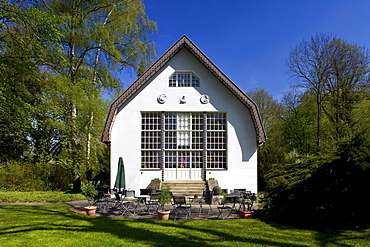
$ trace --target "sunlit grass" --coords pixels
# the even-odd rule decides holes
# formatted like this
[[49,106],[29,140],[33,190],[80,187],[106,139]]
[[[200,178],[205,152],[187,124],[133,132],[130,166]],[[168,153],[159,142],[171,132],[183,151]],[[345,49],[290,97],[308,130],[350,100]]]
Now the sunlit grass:
[[82,200],[86,198],[83,195],[79,194],[75,194],[58,191],[45,191],[23,192],[6,192],[0,191],[0,202],[55,202],[61,202],[77,200]]
[[107,218],[97,217],[90,217],[73,213],[63,205],[37,205],[5,206],[0,204],[0,242],[2,246],[368,246],[370,230],[362,231],[318,231],[306,230],[274,224],[256,219],[188,221],[165,221],[142,219]]

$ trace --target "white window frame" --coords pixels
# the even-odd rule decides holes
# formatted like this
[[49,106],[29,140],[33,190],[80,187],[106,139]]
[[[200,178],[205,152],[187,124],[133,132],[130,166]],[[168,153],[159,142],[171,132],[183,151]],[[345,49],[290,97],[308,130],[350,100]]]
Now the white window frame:
[[[169,78],[169,87],[200,87],[200,80],[199,76],[192,71],[175,71]],[[187,75],[189,76],[189,81],[187,82],[186,83],[185,79],[179,80],[185,76]]]
[[[163,163],[164,168],[174,168],[174,164],[179,168],[193,167],[193,168],[220,169],[227,169],[227,114],[220,112],[209,112],[205,113],[193,112],[165,112],[161,122],[158,118],[163,114],[159,112],[142,112],[141,149],[141,153],[142,169],[160,169],[160,163]],[[161,131],[163,138],[163,143],[160,143],[158,136],[158,131]],[[188,133],[188,137],[184,139],[178,136],[186,133]],[[181,157],[181,153],[189,153]],[[206,157],[203,161],[199,157]],[[205,140],[200,136],[205,135]],[[193,118],[199,120],[193,122]],[[202,125],[206,122],[206,128]],[[181,162],[186,163],[186,165],[182,165]],[[187,145],[180,145],[185,142]],[[199,114],[203,115],[199,119]],[[205,117],[208,121],[203,121]],[[164,159],[160,162],[161,157]],[[153,116],[155,120],[151,120]]]

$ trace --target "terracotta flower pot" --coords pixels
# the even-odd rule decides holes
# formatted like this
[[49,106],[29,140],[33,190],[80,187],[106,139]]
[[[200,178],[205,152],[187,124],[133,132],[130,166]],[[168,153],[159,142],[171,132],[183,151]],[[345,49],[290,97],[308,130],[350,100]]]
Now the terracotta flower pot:
[[159,220],[167,220],[169,219],[170,211],[168,210],[159,210],[157,211]]
[[88,206],[84,207],[85,210],[87,215],[90,216],[96,216],[96,212],[97,206]]
[[252,211],[244,210],[240,210],[239,213],[240,218],[251,218],[253,217],[253,213],[255,212]]

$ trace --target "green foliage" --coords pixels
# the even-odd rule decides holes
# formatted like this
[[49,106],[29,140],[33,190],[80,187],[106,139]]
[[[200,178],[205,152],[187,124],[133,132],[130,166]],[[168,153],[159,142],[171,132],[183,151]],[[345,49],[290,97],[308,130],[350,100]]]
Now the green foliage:
[[74,194],[65,192],[57,191],[35,191],[29,192],[9,191],[0,191],[0,202],[14,203],[19,202],[17,203],[28,202],[65,202],[77,200],[82,200],[86,197],[80,194]]
[[161,187],[161,193],[155,196],[155,199],[158,200],[159,205],[160,203],[160,207],[163,211],[166,203],[167,204],[171,202],[171,195],[170,190],[168,186],[165,185]]
[[81,186],[81,192],[86,198],[89,202],[90,207],[91,206],[93,202],[95,196],[96,197],[98,195],[98,191],[96,189],[97,186],[99,185],[92,181],[85,181],[87,182],[83,182]]
[[27,163],[21,163],[14,161],[10,161],[8,162],[0,163],[0,189],[10,191],[26,191],[43,190],[44,184],[40,177],[34,176],[36,175],[33,170],[33,164]]
[[[311,160],[304,167],[304,162],[297,164],[286,173],[286,166],[282,167],[280,173],[271,174],[270,191],[270,212],[272,217],[281,221],[312,227],[345,228],[361,228],[366,227],[370,222],[370,210],[363,195],[364,188],[369,188],[370,174],[370,141],[367,135],[357,136],[348,142],[341,144],[338,153],[338,157],[326,160],[324,163]],[[298,171],[306,167],[307,171]]]
[[275,126],[282,120],[282,116],[284,112],[284,108],[282,104],[279,103],[275,100],[268,93],[264,88],[256,88],[256,91],[251,91],[247,93],[256,104],[258,108],[262,121],[263,126],[269,139],[277,135],[278,128]]
[[60,33],[58,29],[58,20],[54,15],[50,15],[37,9],[28,1],[1,1],[0,15],[1,23],[0,29],[1,33],[0,45],[1,49],[0,62],[0,148],[2,151],[0,155],[0,162],[10,160],[20,160],[29,154],[29,150],[33,143],[30,137],[36,116],[39,112],[38,104],[42,101],[42,94],[45,83],[42,75],[46,65],[54,60],[63,61],[59,53],[57,42],[60,37]]
[[267,182],[269,181],[268,179],[268,175],[272,170],[276,168],[276,164],[285,164],[289,163],[294,162],[294,159],[289,158],[283,148],[279,147],[273,143],[269,142],[267,142],[267,143],[261,146],[258,150],[258,186],[260,191],[265,191]]
[[[101,174],[101,171],[94,172],[98,166],[97,157],[93,154],[100,149],[99,140],[104,121],[107,104],[102,98],[107,90],[118,90],[122,87],[116,72],[125,69],[132,69],[139,72],[151,62],[151,58],[154,54],[153,43],[148,41],[147,34],[155,31],[156,27],[155,23],[149,20],[145,12],[143,3],[139,0],[129,1],[116,1],[98,0],[93,3],[82,1],[76,1],[49,0],[43,2],[49,7],[44,10],[58,16],[62,19],[62,37],[59,43],[63,48],[64,56],[67,62],[54,71],[48,78],[51,82],[50,93],[48,95],[52,102],[62,102],[60,105],[61,109],[56,108],[58,115],[62,120],[62,138],[59,139],[64,147],[62,158],[67,161],[74,177],[74,190],[78,191],[79,180],[93,179],[94,175]],[[55,96],[61,100],[56,100]]]
[[[43,189],[69,189],[72,182],[76,185],[82,180],[97,180],[109,184],[109,150],[99,140],[109,102],[103,99],[107,91],[123,91],[117,72],[123,69],[131,69],[139,73],[149,65],[154,54],[153,43],[148,40],[147,34],[156,31],[156,24],[148,19],[142,1],[111,1],[101,0],[92,2],[55,0],[41,1],[1,1],[0,16],[1,20],[0,92],[0,162],[15,161],[23,162],[26,170],[32,166],[31,172],[38,175],[38,179],[32,179],[32,187],[18,164],[13,168],[17,170],[13,187],[7,182],[4,188],[15,190],[26,188],[26,190]],[[19,188],[19,184],[24,184],[28,186]]]
[[294,151],[300,154],[307,155],[311,154],[312,155],[316,153],[316,108],[313,96],[307,93],[298,96],[296,104],[298,105],[290,106],[295,103],[289,102],[287,98],[285,103],[288,109],[284,120],[281,126],[281,131],[282,133],[280,142],[281,146],[285,147],[288,152]]
[[28,162],[18,161],[10,161],[6,162],[0,163],[0,190],[13,191],[33,191],[56,190],[65,190],[70,189],[70,185],[71,177],[70,172],[58,164],[53,162],[43,163]]
[[274,164],[270,170],[266,177],[267,185],[266,193],[267,191],[271,197],[273,197],[283,191],[287,190],[304,181],[311,177],[321,165],[325,163],[332,158],[312,157],[303,157],[300,159],[298,159],[296,163],[286,164]]
[[[311,94],[315,98],[316,120],[316,142],[317,154],[321,154],[327,152],[322,147],[321,139],[327,132],[322,127],[324,115],[329,122],[331,127],[330,137],[334,142],[334,146],[344,138],[351,138],[353,134],[354,121],[353,116],[353,111],[362,99],[362,92],[368,90],[369,75],[370,71],[369,66],[370,59],[368,50],[357,45],[345,42],[341,39],[325,34],[316,34],[308,40],[304,40],[290,52],[289,58],[287,62],[288,73],[296,80],[294,84],[296,87],[305,88],[307,93]],[[333,146],[333,141],[329,144]]]

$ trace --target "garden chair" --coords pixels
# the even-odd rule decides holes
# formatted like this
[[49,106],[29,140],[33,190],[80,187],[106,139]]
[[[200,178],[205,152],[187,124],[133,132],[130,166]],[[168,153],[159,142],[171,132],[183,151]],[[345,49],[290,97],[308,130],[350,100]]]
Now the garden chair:
[[173,202],[172,206],[174,207],[174,211],[175,215],[174,219],[175,221],[177,217],[185,217],[186,220],[188,217],[191,218],[191,205],[188,205],[186,201],[186,197],[184,196],[173,196]]
[[97,210],[105,210],[109,208],[109,205],[106,200],[104,193],[104,191],[98,191],[98,192],[97,196],[93,198],[93,205],[96,206],[97,206]]
[[134,213],[130,211],[131,206],[131,202],[129,201],[125,201],[123,200],[123,196],[120,195],[122,194],[116,193],[115,192],[116,202],[116,208],[120,208],[121,210],[121,215],[127,214],[134,215]]
[[153,214],[157,212],[160,206],[160,205],[157,199],[156,200],[156,196],[160,194],[161,193],[152,193],[150,196],[149,200],[146,202],[146,206],[149,214]]
[[234,218],[234,216],[232,214],[235,209],[235,206],[236,200],[239,198],[235,195],[231,196],[226,196],[223,201],[223,205],[217,207],[219,211],[217,218],[227,219],[230,218]]

